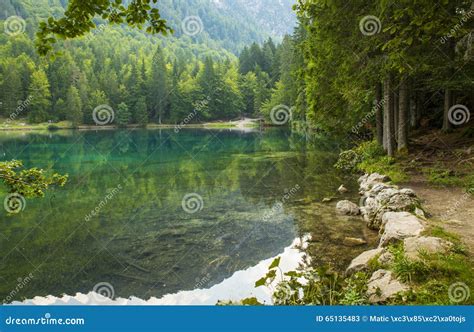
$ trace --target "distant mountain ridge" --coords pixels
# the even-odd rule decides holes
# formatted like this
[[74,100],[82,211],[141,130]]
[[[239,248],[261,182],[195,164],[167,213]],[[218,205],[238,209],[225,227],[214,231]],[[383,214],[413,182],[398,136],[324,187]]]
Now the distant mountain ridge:
[[[182,24],[186,17],[195,16],[199,17],[202,23],[202,32],[190,37],[193,42],[205,44],[214,47],[219,46],[236,54],[245,46],[254,42],[261,43],[270,37],[278,41],[286,34],[290,34],[296,24],[296,14],[291,10],[295,0],[158,0],[157,5],[163,17],[175,31],[175,37],[179,38],[183,36]],[[34,30],[33,26],[50,15],[57,17],[61,16],[68,2],[67,0],[1,0],[0,5],[0,21],[12,15],[18,15],[33,23],[28,29],[32,34]],[[131,0],[124,0],[126,4]]]

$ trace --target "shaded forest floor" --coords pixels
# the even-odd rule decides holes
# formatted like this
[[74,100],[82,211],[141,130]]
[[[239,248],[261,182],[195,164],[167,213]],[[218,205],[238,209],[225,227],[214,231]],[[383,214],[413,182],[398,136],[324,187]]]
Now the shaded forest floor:
[[437,130],[422,130],[415,132],[411,141],[411,148],[409,154],[401,158],[400,164],[409,176],[409,180],[403,184],[415,190],[423,201],[423,205],[435,226],[440,226],[448,231],[458,235],[465,244],[470,253],[474,257],[474,139],[472,129],[457,130],[447,134]]

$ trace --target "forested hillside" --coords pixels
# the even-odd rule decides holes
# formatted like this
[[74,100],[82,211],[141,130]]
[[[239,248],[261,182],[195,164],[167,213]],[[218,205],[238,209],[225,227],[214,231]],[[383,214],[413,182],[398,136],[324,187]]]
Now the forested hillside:
[[[191,114],[194,122],[234,118],[244,114],[258,116],[263,103],[267,101],[280,74],[280,63],[278,59],[282,52],[270,38],[260,47],[258,43],[265,37],[283,32],[272,25],[274,31],[269,33],[250,17],[259,17],[264,7],[244,7],[245,2],[213,2],[201,0],[187,3],[164,0],[158,2],[162,16],[168,18],[168,25],[176,31],[169,37],[147,35],[141,31],[120,26],[111,26],[100,20],[96,21],[97,27],[92,33],[76,40],[60,42],[62,52],[49,63],[36,54],[34,34],[40,20],[52,15],[61,17],[66,2],[52,1],[50,7],[25,0],[2,3],[2,15],[16,14],[5,22],[19,28],[19,32],[1,34],[0,61],[2,116],[15,120],[25,119],[31,123],[52,122],[68,120],[75,125],[98,123],[92,115],[97,106],[108,105],[116,112],[115,124],[179,123]],[[251,59],[244,60],[254,73],[248,75],[248,69],[241,69],[234,53],[244,45],[253,41]],[[286,6],[285,19],[280,22],[290,22],[292,15],[290,7]],[[191,22],[186,22],[186,15],[201,15],[192,17]],[[248,53],[248,47],[244,46],[244,58]],[[282,8],[279,2],[274,10]],[[236,12],[243,16],[230,15]]]

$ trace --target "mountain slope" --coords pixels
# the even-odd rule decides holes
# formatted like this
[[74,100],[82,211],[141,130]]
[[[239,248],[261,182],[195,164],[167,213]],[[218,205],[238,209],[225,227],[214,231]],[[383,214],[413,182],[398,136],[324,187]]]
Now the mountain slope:
[[[208,44],[211,48],[220,47],[234,53],[239,53],[244,46],[254,42],[261,43],[269,37],[279,40],[286,34],[291,33],[296,22],[296,18],[291,8],[295,0],[163,0],[159,0],[156,5],[160,10],[161,14],[175,31],[175,38],[184,38],[189,42],[201,44]],[[60,18],[67,4],[67,0],[2,0],[0,4],[0,19],[5,19],[10,16],[15,15],[21,16],[28,21],[27,31],[32,35],[39,20],[43,20],[50,15]],[[199,33],[188,36],[183,29],[188,17],[197,17]],[[126,4],[131,0],[124,0]]]

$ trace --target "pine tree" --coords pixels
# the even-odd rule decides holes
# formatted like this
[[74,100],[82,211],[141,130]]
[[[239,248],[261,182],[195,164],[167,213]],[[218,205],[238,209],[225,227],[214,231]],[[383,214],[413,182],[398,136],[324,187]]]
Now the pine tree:
[[131,118],[131,114],[128,107],[125,103],[121,102],[118,106],[117,110],[116,119],[115,121],[119,127],[126,127],[130,122]]
[[72,122],[73,127],[77,127],[78,125],[82,124],[83,120],[83,116],[82,105],[78,90],[75,86],[70,86],[67,93],[66,105],[67,111],[67,119]]
[[49,113],[51,106],[51,98],[50,87],[47,76],[44,71],[40,68],[33,72],[31,82],[29,89],[29,94],[31,97],[31,102],[29,106],[29,112],[28,117],[30,122],[35,123],[39,123],[47,121],[49,117]]
[[148,83],[148,104],[151,110],[151,119],[157,121],[160,125],[169,109],[169,85],[166,64],[163,52],[160,46],[158,46],[152,60],[151,74]]

